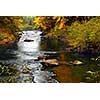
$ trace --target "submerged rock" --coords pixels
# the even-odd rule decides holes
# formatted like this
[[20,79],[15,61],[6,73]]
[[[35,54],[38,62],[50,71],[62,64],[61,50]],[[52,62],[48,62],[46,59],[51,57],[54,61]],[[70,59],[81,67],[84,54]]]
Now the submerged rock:
[[52,72],[46,71],[35,71],[33,74],[33,82],[38,83],[57,83],[57,80],[53,79],[52,77],[56,75]]
[[37,76],[35,77],[34,78],[34,82],[37,83],[58,83],[58,81],[54,79],[44,77],[40,76],[42,77]]
[[28,69],[34,71],[43,69],[43,68],[42,64],[38,63],[34,63],[36,64],[29,64],[27,67]]

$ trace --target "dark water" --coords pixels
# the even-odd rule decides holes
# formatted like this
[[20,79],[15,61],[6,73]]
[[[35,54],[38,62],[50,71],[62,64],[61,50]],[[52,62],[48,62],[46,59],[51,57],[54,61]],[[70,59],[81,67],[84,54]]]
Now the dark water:
[[[57,55],[56,60],[57,58],[60,64],[60,62],[62,63],[58,66],[51,69],[55,74],[56,72],[56,75],[55,80],[56,78],[59,82],[64,83],[78,83],[82,82],[82,83],[86,82],[87,83],[91,83],[100,82],[100,68],[99,63],[100,63],[99,59],[98,61],[92,59],[96,59],[99,55],[98,54],[84,53],[78,53],[73,51],[71,52],[67,52],[66,50],[67,44],[63,42],[56,39],[43,39],[41,46],[42,47],[41,49],[45,51],[55,51]],[[83,64],[70,64],[70,62],[72,62],[77,61],[75,60],[83,62],[81,63]]]
[[[27,83],[50,83],[59,83],[57,82],[63,83],[88,82],[99,82],[99,75],[100,67],[96,65],[99,63],[90,59],[92,58],[96,58],[97,56],[98,55],[93,56],[90,54],[81,54],[73,52],[69,53],[65,51],[65,47],[68,45],[56,39],[46,39],[41,36],[41,32],[37,31],[24,31],[19,42],[6,49],[1,48],[0,51],[0,64],[8,66],[8,65],[13,66],[13,64],[16,68],[18,72],[15,74],[10,75],[8,76],[6,75],[0,76],[0,82],[8,82]],[[43,58],[46,57],[46,59],[55,59],[58,61],[59,65],[58,66],[52,65],[54,66],[46,66],[41,63],[41,60],[45,59]],[[75,61],[76,60],[80,61],[83,63],[80,65],[74,65],[71,63]],[[90,76],[89,77],[87,73],[86,72],[90,71]],[[94,75],[91,76],[91,72],[92,74],[94,71]],[[98,77],[93,77],[96,76]],[[91,79],[88,78],[90,77]],[[42,59],[39,59],[40,58]]]

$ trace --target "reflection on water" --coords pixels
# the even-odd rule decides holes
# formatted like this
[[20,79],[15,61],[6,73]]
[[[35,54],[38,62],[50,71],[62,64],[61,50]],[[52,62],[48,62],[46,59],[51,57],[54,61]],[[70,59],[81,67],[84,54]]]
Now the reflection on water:
[[[19,44],[15,44],[9,48],[4,50],[2,49],[0,49],[0,64],[3,65],[15,65],[17,68],[18,72],[11,76],[0,76],[0,82],[18,82],[23,83],[21,82],[29,83],[33,82],[34,83],[56,83],[60,82],[63,83],[90,82],[98,82],[99,79],[100,82],[100,77],[98,80],[99,73],[100,71],[100,67],[97,67],[97,63],[92,61],[91,60],[92,55],[88,54],[81,54],[73,52],[69,53],[65,51],[64,51],[67,45],[67,44],[56,39],[46,39],[40,36],[41,32],[39,31],[24,31],[18,43]],[[51,61],[58,61],[59,65],[57,66],[54,65],[56,64],[51,65],[45,64],[43,66],[43,63],[41,61],[45,59],[49,59],[48,61],[53,60]],[[78,64],[74,64],[78,61],[83,63],[79,65]],[[91,77],[87,77],[89,76],[89,74],[91,74]],[[97,55],[96,55],[92,57],[97,57]],[[85,80],[88,79],[91,78],[91,80]],[[86,72],[87,72],[91,72],[88,74]],[[96,75],[96,78],[93,76]],[[95,70],[96,72],[96,73],[94,72]],[[51,62],[53,63],[55,62]]]
[[[45,39],[42,44],[42,50],[51,51],[57,51],[58,53],[56,59],[58,59],[60,64],[59,66],[52,68],[53,72],[58,76],[55,77],[59,82],[64,83],[62,82],[67,83],[65,82],[72,83],[87,82],[100,82],[100,67],[97,66],[97,65],[99,62],[98,63],[94,61],[91,60],[91,58],[95,58],[99,55],[94,54],[96,55],[87,54],[86,52],[86,54],[82,54],[74,52],[66,52],[65,53],[64,48],[66,48],[67,44],[65,44],[59,41],[55,40],[50,40],[46,39],[48,40]],[[80,63],[80,65],[76,64],[75,65],[71,63],[75,62],[74,63],[76,62],[74,61],[80,61],[84,64],[81,65]],[[88,70],[91,73],[87,74]],[[45,44],[44,42],[45,40]],[[55,44],[55,48],[54,46]],[[93,76],[92,74],[93,72]],[[62,44],[64,45],[61,45]]]
[[74,75],[72,75],[72,71],[70,67],[65,65],[62,65],[60,66],[56,68],[57,67],[53,68],[53,71],[57,74],[56,79],[59,80],[60,83],[79,83],[80,81],[80,77],[74,77]]
[[[3,54],[0,51],[1,55],[0,62],[2,65],[11,65],[16,64],[16,66],[18,70],[18,72],[14,74],[16,75],[13,78],[12,74],[11,77],[7,76],[2,76],[0,77],[1,79],[0,81],[3,82],[17,82],[24,83],[22,82],[28,83],[26,82],[42,83],[57,83],[57,79],[56,81],[53,77],[54,76],[53,72],[52,72],[48,70],[42,70],[44,69],[43,66],[38,59],[38,57],[42,55],[42,57],[44,53],[42,52],[40,52],[40,46],[41,38],[41,34],[40,36],[41,32],[39,31],[23,31],[24,35],[23,33],[17,45],[17,49],[16,50],[13,48],[6,49],[6,51],[5,53],[2,49],[3,53]],[[4,53],[6,55],[3,55]],[[9,58],[10,56],[10,60]],[[13,57],[15,58],[12,58]],[[13,70],[12,71],[13,73]]]

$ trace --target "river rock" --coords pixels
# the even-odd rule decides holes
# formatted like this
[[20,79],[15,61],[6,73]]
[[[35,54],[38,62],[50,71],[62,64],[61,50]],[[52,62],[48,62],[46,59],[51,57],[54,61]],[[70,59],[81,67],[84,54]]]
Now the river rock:
[[82,61],[76,60],[74,61],[72,61],[68,64],[77,65],[82,65],[84,63]]
[[52,72],[46,71],[35,71],[33,74],[33,82],[38,83],[57,83],[57,81],[51,77],[55,76],[56,75]]
[[46,58],[46,56],[42,56],[44,55],[40,56],[39,55],[38,60],[42,60]]
[[25,39],[24,42],[33,42],[34,40]]
[[29,64],[27,67],[28,69],[34,71],[43,69],[43,65],[39,63],[34,63],[36,64]]
[[46,66],[58,66],[59,64],[58,60],[56,59],[46,59],[48,60],[43,59],[43,61],[41,63]]
[[28,74],[32,74],[32,72],[26,68],[23,68],[21,71],[21,73]]

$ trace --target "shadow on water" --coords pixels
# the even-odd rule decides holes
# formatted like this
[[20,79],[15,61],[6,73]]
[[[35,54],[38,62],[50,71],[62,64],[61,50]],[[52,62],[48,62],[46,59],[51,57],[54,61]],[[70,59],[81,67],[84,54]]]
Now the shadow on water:
[[[18,43],[12,45],[7,48],[0,48],[0,74],[0,82],[7,82],[12,83],[16,82],[25,83],[29,82],[29,83],[33,82],[34,83],[58,83],[56,82],[65,83],[72,83],[89,82],[87,83],[96,82],[100,82],[100,66],[99,61],[93,60],[90,58],[95,58],[99,55],[92,55],[88,53],[86,54],[82,54],[74,52],[66,52],[65,49],[67,46],[67,44],[62,41],[60,41],[57,39],[46,39],[40,36],[40,34],[36,34],[37,32],[36,30],[35,33],[32,31],[24,31],[24,33]],[[59,63],[58,65],[54,64],[55,65],[46,64],[44,64],[40,61],[44,59],[49,61],[50,63],[50,59],[53,63]],[[4,74],[5,72],[6,74],[6,75]]]
[[[12,82],[29,83],[33,82],[34,83],[57,83],[57,80],[54,79],[55,74],[49,70],[45,70],[43,67],[43,66],[38,59],[38,57],[42,55],[42,57],[44,53],[42,52],[40,52],[40,47],[41,35],[40,37],[41,32],[39,31],[23,31],[23,33],[20,39],[17,44],[18,45],[14,44],[15,45],[8,48],[2,48],[0,52],[0,82],[8,82],[6,83],[11,82],[12,84]],[[16,73],[14,73],[14,68],[16,68]]]
[[[57,76],[56,77],[57,80],[62,83],[77,83],[84,82],[82,83],[86,82],[90,83],[92,82],[96,83],[94,82],[100,82],[100,67],[98,66],[97,66],[99,62],[91,60],[91,58],[95,58],[98,57],[98,54],[94,54],[94,55],[89,53],[81,54],[83,53],[71,52],[65,52],[64,49],[66,48],[67,44],[64,44],[64,43],[54,39],[47,39],[47,40],[45,39],[42,44],[42,46],[41,44],[42,50],[49,51],[54,51],[58,52],[57,55],[56,59],[58,59],[58,60],[60,64],[60,65],[51,69]],[[81,64],[71,64],[76,61],[80,61],[83,63]]]

